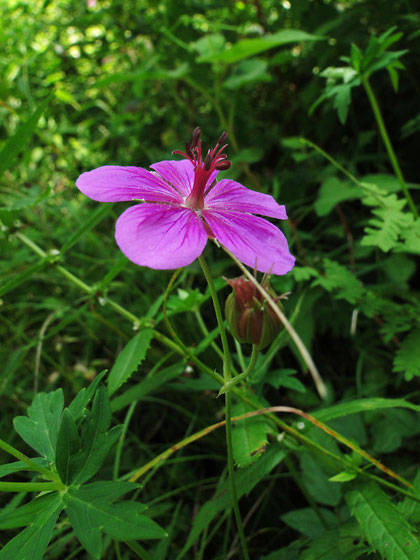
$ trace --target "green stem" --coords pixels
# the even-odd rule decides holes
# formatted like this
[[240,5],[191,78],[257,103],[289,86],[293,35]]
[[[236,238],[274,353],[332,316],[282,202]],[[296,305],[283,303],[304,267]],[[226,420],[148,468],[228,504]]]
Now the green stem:
[[[225,396],[226,437],[228,465],[229,481],[232,499],[232,503],[241,543],[243,556],[245,560],[249,560],[249,555],[238,504],[237,492],[234,477],[233,445],[232,436],[232,398],[231,393],[229,390]],[[224,357],[223,362],[224,384],[231,382],[231,361],[229,348],[223,318],[217,293],[210,270],[202,254],[199,261],[208,284],[213,302],[216,317],[220,332]]]
[[254,369],[256,363],[258,358],[259,352],[259,345],[252,345],[252,351],[249,364],[247,368],[243,372],[236,376],[231,380],[225,383],[219,392],[218,396],[226,393],[230,390],[236,385],[251,374]]
[[61,482],[57,474],[42,466],[38,464],[3,440],[0,439],[0,449],[2,449],[19,460],[24,463],[28,466],[30,470],[35,471],[39,473],[44,477],[55,482],[56,483]]
[[418,212],[407,186],[400,167],[383,119],[377,100],[367,77],[361,77],[361,80],[367,94],[384,144],[388,154],[391,164],[397,177],[403,192],[414,216],[418,218]]
[[29,483],[31,482],[0,482],[0,492],[40,492],[56,490],[61,490],[65,488],[61,482]]

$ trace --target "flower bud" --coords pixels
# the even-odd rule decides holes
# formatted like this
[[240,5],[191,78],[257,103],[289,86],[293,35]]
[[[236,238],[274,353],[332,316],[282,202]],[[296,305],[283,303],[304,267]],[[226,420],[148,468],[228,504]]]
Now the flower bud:
[[[232,334],[239,342],[244,343],[256,344],[263,348],[272,342],[282,328],[282,323],[273,310],[267,303],[262,295],[257,289],[255,285],[242,276],[238,278],[227,281],[234,290],[228,297],[225,306],[225,311],[226,319]],[[268,280],[264,288],[276,301],[278,298],[272,289],[268,288]],[[277,303],[281,308],[281,304]]]

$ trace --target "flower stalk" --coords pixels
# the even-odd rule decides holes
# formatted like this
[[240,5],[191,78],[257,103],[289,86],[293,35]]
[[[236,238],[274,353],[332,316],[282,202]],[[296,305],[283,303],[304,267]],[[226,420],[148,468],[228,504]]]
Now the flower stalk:
[[[233,509],[236,521],[244,559],[249,560],[249,554],[238,504],[237,493],[234,477],[233,442],[232,439],[232,400],[231,391],[227,391],[225,395],[226,438],[228,462],[228,470]],[[231,360],[227,337],[219,301],[210,270],[204,257],[201,254],[199,261],[208,284],[212,299],[215,313],[220,332],[221,341],[224,354],[223,365],[224,384],[230,383],[232,378],[231,371]]]

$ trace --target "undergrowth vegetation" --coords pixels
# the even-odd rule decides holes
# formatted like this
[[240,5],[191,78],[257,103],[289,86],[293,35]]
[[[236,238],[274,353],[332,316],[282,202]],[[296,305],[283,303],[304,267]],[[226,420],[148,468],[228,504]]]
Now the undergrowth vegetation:
[[[420,250],[419,167],[420,14],[411,0],[230,0],[87,0],[3,0],[0,24],[0,331],[1,335],[0,560],[176,559],[347,560],[363,559],[412,560],[419,559],[420,483],[418,468],[420,346],[418,268]],[[275,332],[262,343],[244,336],[233,310],[223,313],[233,279],[247,273],[253,282],[252,266],[247,270],[217,243],[208,242],[202,257],[176,272],[137,266],[121,253],[114,239],[115,221],[133,202],[101,203],[89,200],[74,185],[80,174],[105,165],[148,167],[155,162],[174,158],[198,125],[206,149],[226,130],[230,167],[219,174],[270,196],[286,208],[289,220],[273,223],[280,226],[297,261],[289,273],[265,278],[258,272],[249,321],[259,320],[262,306]]]

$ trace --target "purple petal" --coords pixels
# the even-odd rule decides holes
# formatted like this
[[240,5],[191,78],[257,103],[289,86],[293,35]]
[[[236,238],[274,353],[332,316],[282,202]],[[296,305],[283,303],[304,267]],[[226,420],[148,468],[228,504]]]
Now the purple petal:
[[165,202],[178,204],[182,202],[182,198],[177,191],[156,175],[142,168],[137,167],[103,166],[88,172],[83,173],[76,181],[76,185],[85,195],[94,200],[102,202],[130,201],[134,199],[144,200],[150,202]]
[[275,218],[283,219],[287,219],[286,211],[284,206],[277,203],[272,196],[251,190],[232,180],[223,179],[213,188],[205,198],[205,208],[212,210],[220,211],[224,210],[264,215]]
[[120,216],[116,223],[116,240],[122,252],[134,263],[156,269],[173,269],[188,265],[201,255],[207,241],[207,235],[203,223],[194,211],[187,208],[144,203],[129,208]]
[[175,188],[182,196],[186,197],[191,192],[194,181],[194,165],[188,160],[185,159],[180,161],[172,160],[167,160],[155,163],[149,166],[157,172],[160,177],[175,187]]
[[230,251],[242,262],[252,268],[256,268],[259,272],[270,272],[277,275],[284,275],[293,268],[295,259],[290,253],[286,239],[280,230],[268,221],[252,215],[233,212],[217,212],[213,211],[203,211],[203,216],[210,227],[217,240]]

